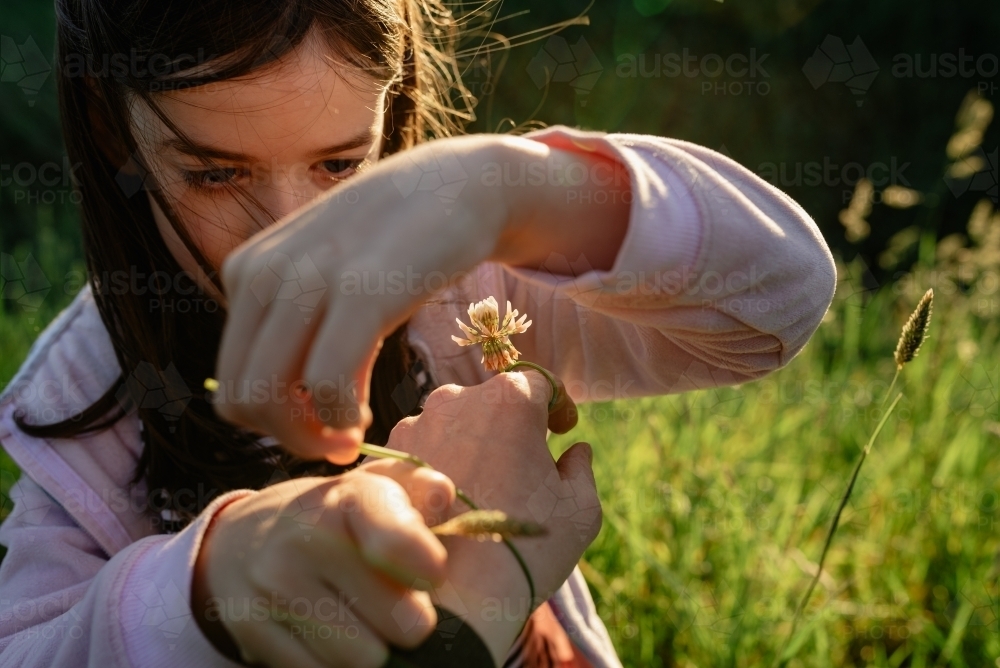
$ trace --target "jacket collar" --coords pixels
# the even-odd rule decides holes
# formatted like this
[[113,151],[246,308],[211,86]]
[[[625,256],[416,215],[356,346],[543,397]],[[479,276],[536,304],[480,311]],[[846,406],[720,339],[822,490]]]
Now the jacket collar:
[[96,434],[69,439],[40,439],[29,436],[17,427],[13,417],[20,412],[28,423],[43,424],[58,422],[77,413],[99,399],[121,374],[112,344],[88,284],[39,336],[17,374],[0,395],[0,442],[14,462],[64,508],[80,526],[92,536],[110,557],[137,539],[159,532],[157,520],[148,510],[145,481],[130,489],[128,484],[134,473],[142,447],[139,419],[134,412],[125,416],[111,428]]

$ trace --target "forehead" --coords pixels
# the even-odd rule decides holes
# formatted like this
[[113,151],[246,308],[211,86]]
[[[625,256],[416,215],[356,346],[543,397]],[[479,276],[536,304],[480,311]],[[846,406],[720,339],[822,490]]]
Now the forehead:
[[[273,158],[294,160],[324,146],[332,146],[357,136],[360,131],[371,129],[376,137],[380,134],[385,85],[355,68],[333,60],[329,49],[317,38],[309,37],[296,49],[266,68],[240,78],[157,95],[156,102],[170,119],[194,142],[268,161]],[[174,135],[145,104],[136,104],[132,112],[140,143],[157,153]]]

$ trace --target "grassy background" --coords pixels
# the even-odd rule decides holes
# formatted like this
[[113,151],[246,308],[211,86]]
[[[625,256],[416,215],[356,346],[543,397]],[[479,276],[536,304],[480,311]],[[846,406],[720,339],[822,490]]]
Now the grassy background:
[[[581,428],[553,444],[559,450],[580,439],[595,444],[597,480],[605,512],[604,529],[585,557],[587,577],[624,663],[630,666],[770,666],[788,633],[793,612],[812,575],[834,510],[873,424],[895,367],[891,357],[900,327],[920,295],[858,289],[849,267],[842,266],[838,297],[826,321],[804,351],[783,370],[743,387],[587,407]],[[998,494],[1000,422],[997,321],[978,317],[969,297],[942,297],[939,288],[929,342],[901,376],[904,396],[866,461],[795,642],[793,666],[1000,666],[1000,579]],[[928,285],[930,277],[922,273],[913,284]]]
[[[994,215],[984,234],[967,234],[967,220],[986,192],[950,193],[941,176],[956,111],[967,92],[982,81],[997,87],[1000,77],[896,77],[890,72],[896,54],[995,53],[1000,7],[996,2],[941,3],[798,0],[717,3],[706,0],[609,0],[590,7],[590,26],[572,26],[563,33],[571,45],[584,38],[602,66],[602,75],[583,97],[564,82],[538,88],[527,73],[544,42],[470,62],[467,78],[482,99],[474,130],[503,130],[533,118],[605,130],[648,132],[686,139],[724,150],[755,172],[765,163],[909,163],[902,185],[933,194],[928,206],[903,210],[875,205],[869,238],[848,242],[836,216],[854,191],[850,182],[785,187],[814,216],[839,258],[840,284],[833,309],[808,346],[785,370],[741,387],[584,407],[580,428],[551,442],[557,452],[578,439],[593,442],[606,523],[583,563],[599,609],[626,666],[770,666],[789,631],[793,611],[815,568],[827,526],[893,374],[892,353],[900,327],[926,287],[938,291],[929,341],[897,385],[905,395],[867,460],[798,635],[789,666],[1000,666],[1000,498],[998,494],[1000,431],[1000,284],[1000,222]],[[67,187],[0,181],[0,252],[20,263],[33,257],[50,284],[37,310],[0,298],[0,388],[10,380],[37,334],[78,289],[82,266],[76,218]],[[769,94],[752,97],[705,95],[706,78],[626,78],[615,75],[621,55],[680,53],[685,48],[695,55],[767,53]],[[51,77],[30,97],[11,82],[0,82],[0,163],[34,165],[63,160]],[[826,35],[863,39],[881,69],[861,104],[843,84],[808,85],[801,68]],[[30,36],[51,56],[53,20],[50,4],[17,0],[5,4],[3,33],[20,45]],[[503,13],[532,12],[493,26],[509,36],[578,14],[587,4],[563,0],[547,3],[507,2]],[[0,493],[6,492],[17,471],[0,452]],[[999,143],[996,122],[982,140],[988,152]]]

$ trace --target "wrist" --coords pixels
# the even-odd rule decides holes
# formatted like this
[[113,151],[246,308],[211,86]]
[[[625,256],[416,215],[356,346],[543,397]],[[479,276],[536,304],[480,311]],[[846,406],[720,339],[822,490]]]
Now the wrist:
[[541,143],[515,136],[499,136],[490,146],[487,161],[483,163],[479,181],[482,188],[492,192],[492,196],[485,197],[484,201],[499,202],[504,214],[495,247],[488,260],[514,266],[538,266],[538,241],[543,236],[538,228],[539,199],[546,194],[544,175],[539,179],[550,153],[549,147]]
[[457,537],[443,539],[449,554],[447,581],[453,588],[457,600],[442,600],[441,604],[456,612],[476,632],[486,645],[498,666],[503,665],[510,648],[523,628],[534,604],[530,599],[529,588],[525,576],[516,559],[506,545],[501,542],[479,542]]
[[222,613],[216,605],[217,599],[210,585],[212,563],[214,562],[212,550],[218,538],[217,528],[220,520],[226,509],[231,508],[234,502],[230,502],[214,513],[203,535],[193,570],[191,597],[191,610],[198,626],[206,638],[219,652],[232,661],[243,664],[242,658],[238,647],[222,621]]

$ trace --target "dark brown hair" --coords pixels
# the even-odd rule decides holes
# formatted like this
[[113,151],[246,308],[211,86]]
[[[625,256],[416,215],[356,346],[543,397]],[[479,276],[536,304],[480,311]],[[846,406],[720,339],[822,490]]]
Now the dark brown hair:
[[[201,384],[212,375],[225,315],[210,299],[196,300],[198,289],[171,254],[157,228],[146,192],[154,197],[202,269],[222,289],[215,271],[197,248],[143,166],[130,126],[128,104],[137,97],[150,106],[180,139],[185,135],[155,106],[157,92],[202,85],[252,73],[295,49],[312,29],[319,30],[334,54],[390,83],[383,153],[398,152],[428,139],[456,134],[471,117],[473,100],[461,82],[454,55],[457,23],[439,0],[58,0],[58,86],[64,136],[70,161],[84,164],[78,173],[83,239],[91,288],[124,375],[96,402],[77,415],[56,424],[30,425],[20,416],[18,426],[30,435],[47,438],[70,438],[108,428],[134,409],[141,419],[144,446],[132,484],[145,478],[152,503],[174,512],[183,526],[217,495],[235,488],[261,488],[281,476],[338,473],[344,469],[322,462],[304,462],[217,417]],[[415,407],[400,397],[413,397],[413,358],[402,327],[387,338],[375,365],[370,394],[374,420],[365,440],[384,444],[392,427]],[[114,290],[115,276],[177,277],[168,291]],[[140,176],[121,169],[131,159]]]

